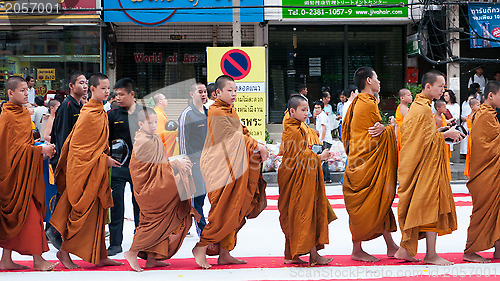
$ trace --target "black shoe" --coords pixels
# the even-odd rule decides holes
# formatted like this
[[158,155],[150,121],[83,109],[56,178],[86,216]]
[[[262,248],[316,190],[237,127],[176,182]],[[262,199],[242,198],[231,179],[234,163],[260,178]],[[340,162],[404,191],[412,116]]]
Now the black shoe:
[[60,234],[53,228],[48,228],[45,232],[47,238],[53,246],[59,250],[60,250],[62,243],[62,238]]
[[109,246],[107,250],[108,257],[109,256],[114,256],[123,251],[121,246]]

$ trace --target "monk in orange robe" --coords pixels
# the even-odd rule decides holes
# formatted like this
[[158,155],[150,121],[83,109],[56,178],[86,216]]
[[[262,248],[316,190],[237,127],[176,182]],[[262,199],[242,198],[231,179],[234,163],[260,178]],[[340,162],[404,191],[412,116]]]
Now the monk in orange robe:
[[20,254],[33,256],[35,270],[46,271],[54,269],[59,264],[46,261],[41,254],[49,250],[43,227],[43,220],[46,211],[45,200],[45,188],[42,161],[44,156],[51,157],[55,154],[55,146],[51,144],[42,146],[34,146],[31,117],[27,109],[23,105],[28,101],[27,84],[23,77],[13,76],[6,81],[6,90],[9,100],[3,106],[0,118],[0,246],[4,250],[0,262],[0,270],[19,270],[28,269],[29,267],[14,263],[12,259],[12,250]]
[[397,230],[395,218],[391,208],[396,192],[397,159],[398,155],[396,139],[397,124],[393,116],[391,120],[391,125],[387,126],[382,125],[382,120],[374,93],[380,92],[380,82],[374,70],[369,67],[361,67],[356,71],[354,79],[356,86],[361,90],[350,106],[343,121],[342,130],[342,140],[348,156],[348,164],[344,174],[343,191],[346,208],[349,215],[349,224],[352,236],[353,246],[351,258],[355,260],[374,262],[380,260],[362,250],[361,242],[370,240],[383,235],[387,246],[387,255],[391,258],[398,249],[392,238],[391,233]]
[[418,238],[426,237],[427,249],[424,262],[429,264],[442,265],[448,265],[452,263],[436,255],[435,246],[437,235],[449,234],[457,228],[457,220],[453,195],[450,184],[450,177],[447,171],[447,158],[444,138],[450,138],[455,141],[459,141],[465,136],[453,128],[449,129],[443,133],[438,130],[432,114],[431,103],[433,99],[439,99],[444,91],[445,80],[443,74],[434,70],[425,74],[422,79],[422,93],[417,96],[404,120],[401,130],[402,137],[398,175],[399,183],[398,194],[399,198],[398,209],[398,219],[402,234],[402,238],[399,250],[395,254],[396,258],[414,262],[419,260],[414,258],[417,251]]
[[166,149],[167,153],[167,157],[179,154],[179,150],[177,140],[178,132],[177,130],[173,131],[167,131],[166,126],[168,122],[168,118],[165,112],[165,108],[168,106],[168,101],[162,93],[158,93],[153,96],[153,101],[155,102],[155,106],[154,111],[156,112],[158,121],[157,131],[155,132],[160,136],[163,143]]
[[97,73],[92,75],[89,81],[92,97],[90,101],[82,107],[79,117],[70,134],[64,144],[55,174],[58,191],[61,197],[51,218],[51,224],[61,233],[63,240],[61,248],[56,255],[66,268],[73,269],[79,267],[71,260],[69,253],[76,255],[85,261],[100,266],[119,265],[123,264],[108,258],[105,243],[105,221],[108,213],[107,209],[113,206],[110,184],[109,171],[110,166],[120,166],[119,162],[108,156],[109,151],[108,136],[108,119],[102,103],[108,97],[110,90],[109,80],[104,74]]
[[[471,98],[469,101],[469,105],[471,108],[471,114],[469,114],[466,118],[466,123],[468,130],[469,134],[471,132],[472,128],[472,119],[476,111],[479,110],[480,106],[480,101],[475,98]],[[465,176],[469,176],[470,169],[470,165],[471,145],[471,139],[469,136],[467,143],[467,151],[465,165],[464,174]]]
[[[397,108],[396,111],[395,116],[398,127],[399,128],[401,128],[404,118],[407,114],[409,109],[409,105],[413,100],[410,90],[404,88],[399,90],[398,95],[400,99],[400,103]],[[398,136],[397,138],[398,152],[401,148],[401,133],[399,129],[398,132]]]
[[[466,246],[463,257],[464,261],[479,262],[487,262],[491,261],[475,253],[495,247],[495,252],[492,254],[494,259],[500,259],[500,154],[500,125],[496,115],[496,108],[500,108],[500,82],[490,82],[486,87],[484,93],[484,102],[472,117],[472,129],[469,136],[471,140],[471,151],[469,180],[467,186],[472,197],[473,208],[468,231]],[[474,105],[470,102],[472,109]]]
[[[146,268],[166,266],[169,265],[161,261],[172,257],[179,249],[190,228],[192,221],[191,217],[198,214],[191,205],[189,199],[195,191],[193,181],[190,172],[192,165],[187,157],[180,157],[170,162],[166,156],[166,151],[159,136],[156,134],[157,118],[154,110],[146,108],[138,113],[138,117],[140,129],[135,136],[134,147],[129,165],[134,188],[134,194],[141,211],[140,223],[136,229],[132,246],[124,255],[132,268],[139,272],[144,270],[138,265],[137,256],[147,259]],[[177,177],[174,177],[173,167],[178,171]]]
[[239,264],[247,262],[230,256],[230,252],[236,246],[236,234],[244,224],[247,218],[254,218],[266,207],[265,188],[267,183],[262,179],[261,164],[268,156],[268,151],[265,145],[259,143],[249,135],[248,129],[242,125],[237,113],[233,106],[236,96],[236,84],[230,76],[222,75],[216,81],[218,99],[209,107],[208,118],[208,130],[201,158],[201,170],[206,186],[211,207],[208,218],[208,223],[203,230],[199,242],[192,251],[198,265],[207,269],[212,266],[206,260],[207,249],[208,245],[213,249],[212,254],[219,254],[218,264]]
[[290,118],[286,119],[283,128],[282,144],[284,142],[283,162],[278,171],[278,179],[279,191],[278,208],[280,212],[280,224],[286,238],[285,247],[285,264],[295,263],[297,264],[306,263],[298,256],[310,253],[310,265],[316,264],[325,265],[332,261],[319,255],[317,251],[324,248],[324,244],[329,244],[328,224],[337,218],[326,196],[321,161],[329,158],[329,151],[325,150],[319,156],[310,149],[307,137],[308,132],[302,128],[308,114],[308,103],[302,96],[297,95],[290,98],[288,105],[290,112]]

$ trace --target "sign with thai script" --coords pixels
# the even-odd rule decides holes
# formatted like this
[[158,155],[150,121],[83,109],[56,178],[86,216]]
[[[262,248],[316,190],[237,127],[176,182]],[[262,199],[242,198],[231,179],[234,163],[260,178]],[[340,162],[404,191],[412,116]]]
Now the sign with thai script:
[[240,48],[228,47],[209,47],[207,50],[207,79],[208,83],[213,83],[221,75],[229,75],[235,80],[237,88],[237,97],[234,104],[236,111],[242,122],[249,129],[249,133],[254,139],[265,141],[265,100],[266,80],[265,47],[244,47]]
[[485,48],[500,47],[500,4],[489,3],[489,4],[468,4],[469,12],[470,34],[471,34],[470,47],[473,48]]

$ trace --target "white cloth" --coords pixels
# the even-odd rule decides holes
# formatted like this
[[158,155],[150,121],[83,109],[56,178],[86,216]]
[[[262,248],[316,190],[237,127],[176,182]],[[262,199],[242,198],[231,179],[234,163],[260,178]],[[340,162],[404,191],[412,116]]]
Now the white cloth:
[[468,89],[474,83],[478,83],[480,86],[481,91],[484,92],[484,88],[485,88],[488,82],[488,80],[484,75],[480,77],[475,74],[469,80],[468,85]]
[[450,105],[448,104],[447,103],[446,107],[450,112],[455,119],[457,123],[458,124],[459,124],[460,116],[460,107],[458,103],[455,103]]
[[208,99],[208,100],[204,105],[206,109],[210,109],[208,108],[216,101],[214,100]]
[[106,112],[110,110],[111,108],[111,102],[107,102],[103,107],[104,107],[104,109]]
[[35,124],[35,126],[41,133],[43,114],[48,114],[49,112],[48,108],[44,106],[39,106],[34,108],[33,121]]
[[35,102],[35,89],[33,88],[28,88],[27,93],[28,91],[28,103],[34,104]]
[[324,111],[322,111],[316,118],[316,130],[318,131],[320,139],[321,141],[322,129],[322,125],[326,125],[326,129],[324,141],[330,144],[333,144],[333,140],[331,132],[331,130],[328,117]]
[[342,120],[344,120],[347,112],[349,108],[352,103],[351,99],[350,101],[349,99],[348,101],[344,103],[342,110]]
[[[469,104],[467,100],[466,100],[462,103],[461,110],[461,116],[462,118],[466,118],[471,112],[471,109]],[[463,122],[465,122],[464,120]]]

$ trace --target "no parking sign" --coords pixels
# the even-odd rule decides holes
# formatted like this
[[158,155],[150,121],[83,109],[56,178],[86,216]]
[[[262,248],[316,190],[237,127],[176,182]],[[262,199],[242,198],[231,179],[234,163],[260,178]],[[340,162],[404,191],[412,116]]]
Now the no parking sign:
[[237,98],[234,105],[237,112],[243,124],[247,126],[252,137],[259,140],[265,141],[265,113],[266,105],[265,100],[266,78],[265,51],[265,47],[243,47],[239,48],[229,47],[207,47],[207,77],[208,83],[214,83],[217,78],[221,75],[229,75],[235,80],[237,88]]

